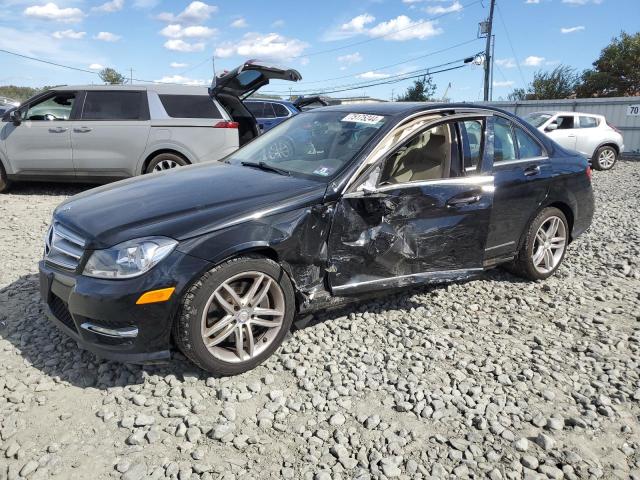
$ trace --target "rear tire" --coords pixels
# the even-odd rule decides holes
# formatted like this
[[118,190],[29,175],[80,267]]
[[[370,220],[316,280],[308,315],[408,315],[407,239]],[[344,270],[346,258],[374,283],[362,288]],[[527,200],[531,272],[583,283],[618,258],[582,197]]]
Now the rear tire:
[[543,280],[554,274],[564,258],[569,240],[569,227],[565,216],[562,211],[554,207],[548,207],[541,210],[528,227],[525,239],[516,258],[509,268],[511,272],[521,277],[532,280]]
[[179,349],[197,366],[215,375],[223,376],[240,374],[254,368],[268,358],[280,345],[291,328],[295,312],[295,300],[293,287],[287,275],[278,263],[266,258],[255,256],[246,256],[232,259],[222,263],[203,275],[185,294],[173,328],[173,335]]
[[173,169],[180,166],[184,166],[188,164],[188,161],[178,155],[170,153],[162,153],[157,155],[150,160],[144,173],[148,174],[149,173],[159,172]]
[[609,170],[613,168],[617,160],[618,155],[616,149],[609,145],[605,145],[597,149],[592,158],[592,164],[594,169],[601,171]]
[[10,183],[7,177],[6,173],[2,164],[0,162],[0,193],[4,193],[9,189]]

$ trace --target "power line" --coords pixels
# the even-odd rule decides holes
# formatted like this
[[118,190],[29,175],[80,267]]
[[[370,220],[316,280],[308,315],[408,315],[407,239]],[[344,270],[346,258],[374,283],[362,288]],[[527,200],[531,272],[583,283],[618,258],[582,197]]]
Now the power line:
[[527,85],[517,56],[510,37],[509,32],[503,18],[499,4],[496,4],[499,16],[502,24],[512,53],[520,76],[523,83],[523,88]]

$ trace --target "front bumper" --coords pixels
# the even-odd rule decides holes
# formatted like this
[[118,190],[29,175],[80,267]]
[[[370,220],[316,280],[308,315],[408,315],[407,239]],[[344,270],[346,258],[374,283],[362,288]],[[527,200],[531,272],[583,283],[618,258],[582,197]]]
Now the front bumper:
[[[209,262],[175,251],[150,271],[137,278],[121,280],[98,279],[60,270],[43,261],[39,262],[40,284],[40,293],[47,315],[54,324],[77,342],[80,346],[102,358],[131,363],[151,363],[167,361],[170,357],[170,339],[172,322],[178,309],[184,289],[196,278],[210,267]],[[136,300],[147,291],[166,287],[176,287],[169,301],[136,306]]]

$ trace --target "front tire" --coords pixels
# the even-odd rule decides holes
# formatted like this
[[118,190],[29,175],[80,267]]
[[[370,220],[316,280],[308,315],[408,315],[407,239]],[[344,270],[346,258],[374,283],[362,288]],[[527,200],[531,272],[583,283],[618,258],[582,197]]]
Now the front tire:
[[10,183],[7,177],[6,173],[2,164],[0,162],[0,193],[4,193],[8,190]]
[[606,145],[597,149],[592,159],[592,164],[595,170],[603,171],[612,169],[617,161],[617,151],[611,146]]
[[203,275],[184,295],[179,313],[174,325],[174,337],[180,350],[199,367],[215,375],[235,375],[251,370],[268,358],[280,345],[290,329],[295,314],[295,300],[293,287],[286,273],[277,263],[267,258],[248,256],[235,258],[222,263]]
[[544,280],[553,274],[563,261],[569,241],[569,227],[564,212],[554,207],[547,207],[542,210],[530,224],[525,239],[515,260],[510,270],[521,277],[532,280]]
[[150,160],[144,173],[148,174],[149,173],[160,172],[173,169],[174,168],[187,165],[188,163],[185,159],[175,154],[169,153],[162,153],[157,155]]

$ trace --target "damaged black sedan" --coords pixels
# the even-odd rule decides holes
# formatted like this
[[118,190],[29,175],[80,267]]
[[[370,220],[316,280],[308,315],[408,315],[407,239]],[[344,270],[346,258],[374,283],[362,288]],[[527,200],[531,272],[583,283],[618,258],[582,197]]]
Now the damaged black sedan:
[[496,109],[465,104],[389,104],[326,107],[296,116],[259,137],[220,163],[203,164],[118,182],[72,197],[56,209],[46,240],[45,256],[40,265],[41,294],[52,321],[86,348],[100,356],[130,362],[167,361],[174,343],[197,365],[218,375],[236,374],[253,368],[278,349],[296,315],[380,291],[430,283],[466,279],[502,263],[526,279],[541,280],[553,274],[561,263],[569,243],[589,227],[593,212],[591,173],[586,159],[562,148],[518,118]]

